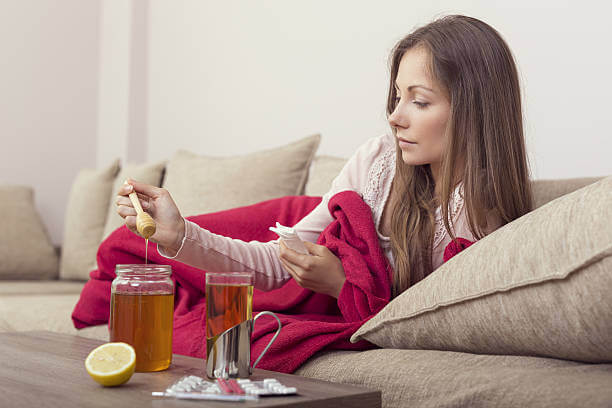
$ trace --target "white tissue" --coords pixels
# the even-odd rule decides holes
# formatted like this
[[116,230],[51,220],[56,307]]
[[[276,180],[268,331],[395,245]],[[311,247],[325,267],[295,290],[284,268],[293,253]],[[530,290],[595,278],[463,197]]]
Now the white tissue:
[[270,230],[274,232],[280,237],[287,247],[299,253],[308,255],[309,253],[306,247],[303,242],[299,237],[294,228],[289,227],[281,225],[279,222],[276,222],[276,227],[269,227]]

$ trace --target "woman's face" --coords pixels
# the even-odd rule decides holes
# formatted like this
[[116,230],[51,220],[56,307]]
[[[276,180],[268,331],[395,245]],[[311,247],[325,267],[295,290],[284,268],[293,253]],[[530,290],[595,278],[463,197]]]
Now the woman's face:
[[407,50],[401,59],[395,84],[396,94],[395,109],[388,119],[390,125],[395,131],[395,135],[399,142],[403,161],[410,165],[419,165],[430,164],[432,171],[437,174],[447,140],[446,129],[450,114],[450,103],[446,91],[428,74],[429,52],[421,46]]

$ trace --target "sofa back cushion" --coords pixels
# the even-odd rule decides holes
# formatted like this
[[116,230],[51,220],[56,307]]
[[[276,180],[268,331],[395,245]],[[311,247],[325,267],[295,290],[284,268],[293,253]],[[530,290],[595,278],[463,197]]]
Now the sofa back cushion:
[[61,279],[88,280],[90,271],[95,268],[96,253],[102,238],[110,201],[112,186],[119,169],[119,158],[109,166],[100,170],[94,169],[84,169],[79,172],[71,187],[66,212],[64,228],[64,239],[62,250],[59,275]]
[[57,277],[59,259],[40,216],[35,207],[33,188],[24,186],[0,186],[0,279],[4,280],[11,279],[53,279]]
[[308,181],[305,188],[305,195],[314,196],[321,196],[328,192],[332,184],[332,182],[338,175],[346,163],[348,159],[332,156],[325,155],[315,156],[309,171]]
[[538,208],[547,203],[555,199],[593,183],[603,178],[604,177],[588,177],[586,178],[556,179],[542,179],[532,181],[532,186],[534,197],[534,208]]
[[313,135],[281,147],[240,156],[226,157],[202,156],[183,150],[177,152],[168,163],[163,185],[171,194],[183,216],[187,216],[223,210],[252,204],[277,197],[303,194],[309,167],[320,142],[320,135]]
[[395,348],[450,350],[477,353],[546,356],[588,362],[612,362],[612,261],[612,176],[550,202],[497,230],[452,258],[431,274],[393,300],[377,315],[360,328],[350,340],[366,339],[382,347]]

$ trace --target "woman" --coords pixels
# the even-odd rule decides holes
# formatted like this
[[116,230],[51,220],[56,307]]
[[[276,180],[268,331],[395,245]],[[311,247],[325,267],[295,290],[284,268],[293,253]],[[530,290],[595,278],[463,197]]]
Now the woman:
[[144,207],[157,222],[158,229],[150,239],[157,243],[160,254],[206,270],[255,272],[255,287],[265,290],[280,287],[292,277],[304,288],[337,297],[345,280],[342,262],[325,247],[314,244],[322,231],[332,220],[326,205],[333,195],[347,189],[357,191],[371,208],[381,246],[393,269],[393,292],[395,296],[425,277],[442,264],[444,248],[457,237],[475,241],[531,210],[532,201],[522,124],[521,100],[517,70],[510,50],[498,33],[484,22],[469,17],[456,15],[444,17],[414,31],[396,45],[390,59],[391,71],[387,105],[388,121],[393,132],[369,140],[351,157],[317,207],[294,227],[308,248],[310,255],[303,255],[289,249],[281,242],[246,242],[216,235],[182,218],[168,191],[133,181],[119,190],[117,210],[131,230],[135,231],[135,211],[126,195],[133,191],[138,192]]

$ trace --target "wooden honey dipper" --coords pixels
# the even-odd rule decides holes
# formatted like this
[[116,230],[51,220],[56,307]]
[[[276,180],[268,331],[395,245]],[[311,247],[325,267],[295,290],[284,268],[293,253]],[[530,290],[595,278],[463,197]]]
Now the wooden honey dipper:
[[[137,231],[143,238],[147,239],[155,233],[156,229],[156,224],[152,217],[147,213],[143,210],[136,192],[134,191],[128,195],[137,213],[136,224]],[[128,184],[126,180],[125,184]]]

